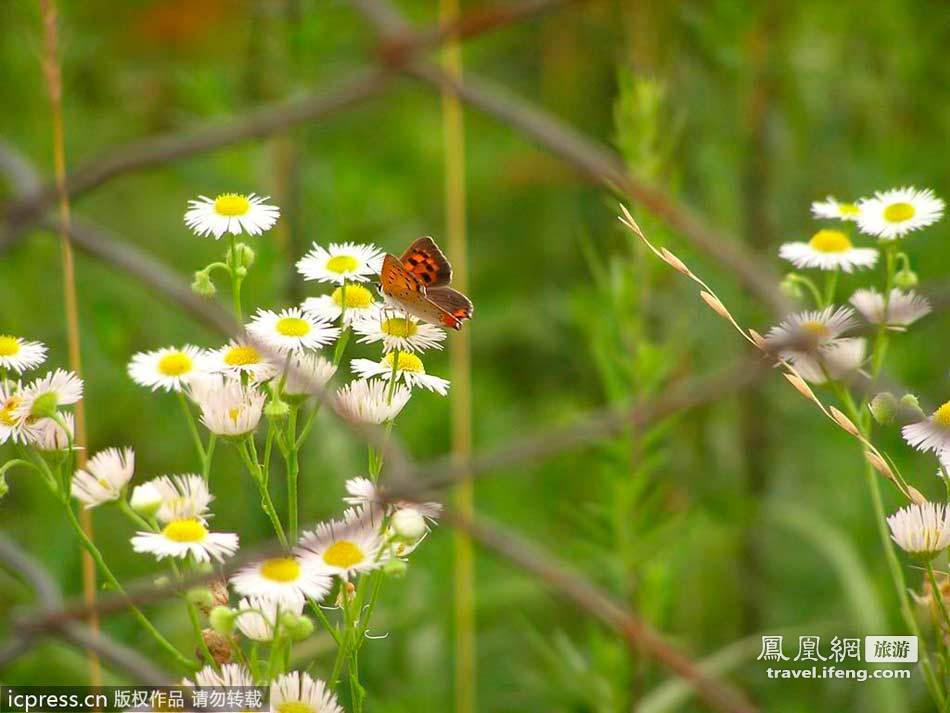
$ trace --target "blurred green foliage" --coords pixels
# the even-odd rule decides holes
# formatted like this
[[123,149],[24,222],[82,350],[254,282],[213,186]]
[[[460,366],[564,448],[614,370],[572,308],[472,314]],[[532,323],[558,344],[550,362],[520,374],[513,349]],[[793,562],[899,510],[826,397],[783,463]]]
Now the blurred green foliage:
[[[885,0],[875,3],[593,0],[472,41],[465,46],[466,69],[491,76],[620,151],[634,174],[660,185],[772,261],[780,242],[810,234],[809,202],[831,193],[844,199],[911,182],[950,196],[950,165],[940,152],[950,128],[949,14],[944,2]],[[720,663],[767,711],[930,710],[919,676],[907,684],[767,680],[755,645],[761,632],[855,636],[902,632],[854,446],[776,378],[757,387],[756,397],[735,396],[587,449],[494,474],[477,485],[478,509],[535,539],[615,593],[697,659],[720,652]],[[516,131],[469,111],[467,119],[472,281],[477,317],[472,324],[476,446],[485,448],[574,419],[591,409],[649,399],[679,382],[745,356],[745,349],[677,274],[645,256],[615,222],[616,199],[528,143]],[[216,256],[221,245],[191,236],[181,221],[188,198],[230,190],[270,193],[285,209],[282,227],[262,240],[245,294],[256,306],[288,305],[316,291],[298,282],[291,265],[312,242],[371,241],[395,251],[419,234],[443,234],[441,129],[438,97],[419,85],[400,80],[388,93],[355,109],[286,133],[119,178],[77,200],[75,208],[178,271],[184,278]],[[85,0],[60,3],[68,154],[71,165],[123,142],[238,114],[260,103],[324,86],[367,58],[373,36],[345,2],[320,0]],[[651,711],[699,709],[695,701],[656,690],[668,675],[505,561],[478,556],[479,711],[608,712],[648,699]],[[132,352],[187,342],[216,347],[220,339],[110,267],[80,256],[78,270],[91,448],[134,444],[139,478],[194,468],[175,402],[133,386],[124,370]],[[388,584],[375,630],[390,637],[369,643],[362,657],[370,711],[451,710],[451,538],[443,527],[419,550],[405,579]],[[50,175],[49,113],[39,65],[39,18],[33,2],[0,2],[3,105],[0,133]],[[52,235],[36,232],[0,258],[0,328],[50,344],[53,366],[66,364],[58,249]],[[0,506],[3,529],[45,562],[70,594],[80,591],[77,546],[42,485],[16,473]],[[344,480],[364,470],[362,450],[331,418],[321,418],[303,460],[301,513],[311,521],[338,510]],[[947,398],[947,314],[938,311],[892,347],[892,372],[932,405]],[[218,461],[213,484],[227,489],[215,522],[251,543],[268,535],[252,486],[230,453]],[[646,230],[708,278],[744,322],[766,328],[770,317],[727,273],[633,205]],[[3,683],[80,683],[86,674],[82,654],[50,641],[0,673]],[[400,420],[399,431],[417,458],[448,450],[448,402],[420,394]],[[104,552],[125,579],[150,574],[152,561],[130,553],[126,521],[102,508],[95,523]],[[946,221],[906,244],[927,289],[945,288],[950,256]],[[923,492],[938,492],[929,462],[896,448],[909,479]],[[0,622],[31,597],[14,576],[0,572]],[[176,604],[150,608],[160,626],[181,644],[188,640],[187,621]],[[107,631],[157,657],[128,616],[114,616]],[[405,0],[400,4],[415,21],[434,22],[436,2]],[[318,638],[301,649],[325,669],[330,648]],[[445,375],[448,360],[440,355],[427,368]],[[750,412],[758,427],[754,450],[748,447]]]

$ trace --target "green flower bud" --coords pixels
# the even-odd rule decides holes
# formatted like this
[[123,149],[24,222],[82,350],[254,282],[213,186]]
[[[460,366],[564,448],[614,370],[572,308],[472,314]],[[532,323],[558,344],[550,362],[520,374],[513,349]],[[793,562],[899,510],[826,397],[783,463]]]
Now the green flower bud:
[[926,415],[920,407],[918,398],[912,394],[906,394],[899,400],[896,415],[896,419],[901,425],[905,425],[922,421],[926,419]]
[[302,641],[310,636],[314,630],[314,624],[308,617],[295,615],[291,612],[284,612],[281,616],[280,622],[285,632],[296,642]]
[[58,404],[58,395],[54,392],[46,392],[36,398],[31,406],[30,415],[36,417],[40,417],[55,418]]
[[204,609],[211,609],[214,604],[214,600],[211,590],[205,587],[195,587],[188,590],[186,594],[187,601],[194,605]]
[[278,399],[273,399],[267,403],[264,409],[264,413],[267,418],[276,421],[280,421],[286,419],[289,413],[289,407],[287,403]]
[[[254,250],[250,246],[243,242],[239,242],[235,246],[234,252],[238,268],[249,268],[254,264],[256,257]],[[226,261],[229,266],[232,264],[232,253],[228,249],[227,254]]]
[[881,392],[874,397],[869,404],[869,408],[876,422],[881,425],[888,425],[893,422],[898,408],[898,402],[895,396],[888,392]]
[[237,277],[242,279],[246,277],[248,271],[246,267],[242,266],[238,266],[235,271]]
[[382,568],[385,575],[394,578],[402,578],[405,574],[408,568],[408,564],[401,559],[395,558],[387,561]]
[[7,483],[5,478],[5,474],[0,476],[0,500],[9,492],[9,487]]
[[194,280],[190,288],[197,294],[204,297],[210,297],[216,295],[216,288],[209,274],[203,271],[197,271],[194,275]]
[[905,266],[894,276],[894,283],[896,287],[902,290],[908,290],[918,285],[919,281],[918,275],[907,267]]
[[218,605],[214,607],[209,614],[209,622],[212,628],[218,633],[224,635],[228,635],[234,630],[236,619],[238,612],[227,607]]
[[803,292],[801,286],[794,278],[794,273],[789,273],[780,283],[779,288],[782,294],[787,298],[796,301],[803,299]]

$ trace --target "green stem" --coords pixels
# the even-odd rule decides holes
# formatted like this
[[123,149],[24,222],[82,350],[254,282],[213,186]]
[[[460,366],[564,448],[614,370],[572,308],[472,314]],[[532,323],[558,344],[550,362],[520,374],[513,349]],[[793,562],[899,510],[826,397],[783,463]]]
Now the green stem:
[[159,645],[181,665],[190,670],[196,670],[198,666],[196,662],[183,656],[153,625],[144,614],[127,596],[126,592],[105,562],[99,550],[85,533],[76,516],[68,499],[64,499],[63,502],[69,521],[79,537],[81,542],[94,561],[107,582],[118,592],[127,598],[129,608],[142,626],[146,629]]
[[202,463],[202,474],[205,481],[209,481],[211,467],[216,446],[217,440],[217,435],[213,433],[209,436],[208,445]]
[[829,306],[834,304],[835,294],[839,275],[839,271],[835,269],[828,274],[826,283],[825,302],[825,306]]
[[400,353],[401,353],[398,348],[392,352],[393,360],[392,370],[391,371],[389,385],[387,396],[387,404],[391,404],[394,394],[397,381],[397,376]]
[[287,548],[287,540],[266,484],[263,479],[262,467],[252,457],[246,441],[253,437],[249,436],[247,440],[241,441],[238,445],[239,452],[248,470],[258,487],[261,497],[261,505],[271,521],[273,527],[283,547]]
[[[937,582],[932,562],[928,562],[926,567],[931,587],[931,596],[938,602],[943,621],[947,629],[949,635],[950,633],[950,615],[947,610],[943,597],[942,591]],[[938,638],[941,638],[938,634]]]
[[181,407],[189,427],[189,431],[203,468],[206,460],[206,455],[195,419],[185,395],[183,391],[180,390],[176,392]]
[[241,266],[237,260],[236,241],[235,236],[229,235],[229,247],[231,267],[231,278],[233,309],[237,322],[243,324],[241,296],[241,289],[242,277],[238,274],[238,270]]
[[341,643],[341,638],[340,634],[332,624],[318,603],[311,598],[308,598],[308,603],[311,610],[327,632],[333,639],[338,647]]
[[215,669],[220,670],[220,667],[214,658],[204,638],[201,627],[199,618],[195,606],[191,601],[186,602],[189,619],[201,650],[205,657],[208,664],[213,666]]
[[155,531],[155,528],[146,520],[133,510],[123,496],[118,501],[120,510],[138,526],[142,528],[145,531]]
[[296,542],[298,521],[298,496],[297,489],[299,469],[297,430],[297,415],[299,407],[294,405],[290,407],[287,425],[287,440],[290,446],[287,461],[288,509],[288,527],[291,540]]
[[823,305],[823,299],[821,294],[814,282],[811,279],[796,273],[789,274],[789,279],[805,286],[810,292],[815,302],[816,309],[821,309]]

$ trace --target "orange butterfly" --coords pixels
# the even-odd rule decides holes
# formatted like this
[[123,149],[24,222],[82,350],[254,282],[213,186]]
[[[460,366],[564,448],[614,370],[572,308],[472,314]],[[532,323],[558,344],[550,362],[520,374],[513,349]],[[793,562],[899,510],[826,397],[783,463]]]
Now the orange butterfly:
[[463,321],[471,318],[473,313],[473,303],[463,294],[449,287],[452,275],[452,268],[444,254],[430,236],[417,238],[399,259],[390,253],[385,256],[380,275],[380,288],[387,301],[411,315],[426,322],[460,330]]

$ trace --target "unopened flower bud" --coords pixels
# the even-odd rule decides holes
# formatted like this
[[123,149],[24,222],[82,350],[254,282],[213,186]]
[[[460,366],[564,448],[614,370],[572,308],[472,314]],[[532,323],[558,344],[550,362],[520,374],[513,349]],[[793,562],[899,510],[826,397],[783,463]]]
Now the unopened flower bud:
[[214,604],[213,596],[211,590],[206,587],[195,587],[188,590],[186,594],[187,601],[205,611],[210,610]]
[[163,500],[161,492],[151,483],[147,483],[137,486],[133,489],[130,500],[130,505],[134,511],[143,517],[148,518],[154,516],[161,506]]
[[235,274],[238,278],[242,279],[246,277],[248,271],[246,267],[239,265],[235,270]]
[[194,275],[194,279],[191,285],[191,289],[197,294],[204,297],[210,297],[216,295],[216,288],[209,274],[204,271],[197,271]]
[[779,288],[782,294],[787,298],[796,301],[803,299],[803,292],[801,286],[795,278],[794,273],[789,273],[780,283]]
[[57,394],[53,392],[46,392],[34,399],[30,411],[30,415],[37,418],[44,417],[54,419],[57,413],[56,409],[59,404]]
[[268,402],[263,410],[265,415],[269,420],[280,421],[286,419],[289,413],[289,405],[281,399],[275,399]]
[[869,405],[869,409],[876,422],[881,425],[888,425],[892,423],[898,410],[898,402],[895,396],[888,392],[881,392],[874,396]]
[[392,528],[396,535],[402,539],[414,542],[420,539],[426,533],[427,529],[425,521],[422,515],[414,508],[408,507],[397,510],[392,517]]
[[239,613],[226,606],[216,606],[209,612],[209,622],[214,630],[221,634],[229,634],[234,630],[236,618]]
[[310,636],[314,630],[314,624],[308,617],[294,614],[291,612],[284,612],[281,616],[281,624],[285,632],[295,641],[302,641]]
[[908,290],[918,286],[919,280],[917,273],[905,266],[904,268],[897,272],[894,278],[894,283],[896,287],[902,290]]
[[9,487],[7,483],[5,478],[5,474],[0,476],[0,500],[9,492]]
[[896,420],[902,425],[906,425],[919,422],[926,419],[926,415],[920,407],[919,401],[915,395],[911,394],[906,394],[899,399],[896,415]]
[[408,568],[408,564],[403,559],[394,558],[387,561],[383,566],[383,573],[387,576],[399,579],[405,575]]
[[[256,255],[253,249],[245,243],[240,242],[235,245],[234,252],[237,258],[237,263],[238,267],[249,268],[255,263]],[[227,257],[227,263],[231,265],[231,252],[229,249]]]

